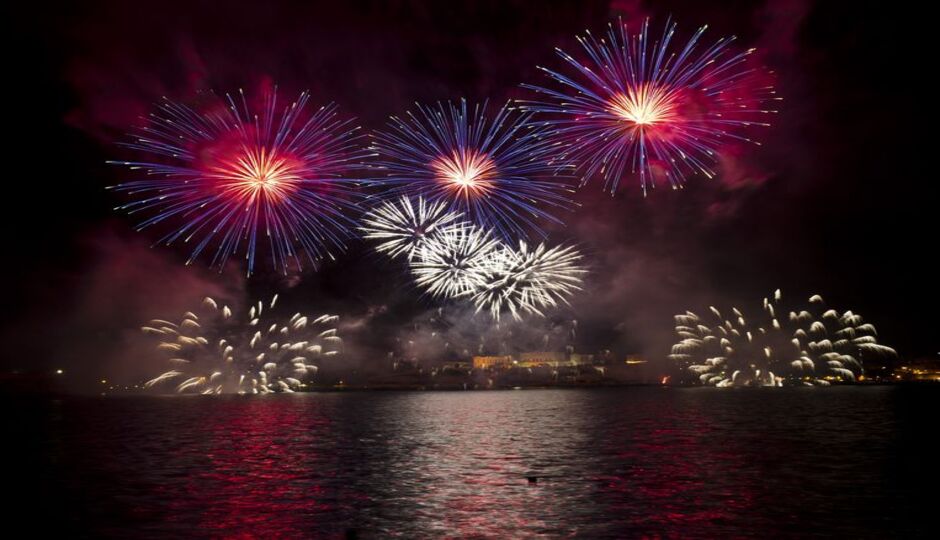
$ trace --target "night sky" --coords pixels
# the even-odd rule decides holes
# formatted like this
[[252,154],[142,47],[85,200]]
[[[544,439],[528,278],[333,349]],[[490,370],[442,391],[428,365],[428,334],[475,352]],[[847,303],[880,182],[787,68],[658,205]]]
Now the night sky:
[[236,267],[219,274],[200,265],[184,267],[186,248],[149,248],[154,237],[133,231],[134,220],[111,210],[122,201],[104,188],[126,178],[126,171],[104,163],[127,155],[116,145],[162,95],[183,101],[204,90],[228,91],[276,81],[285,96],[309,89],[314,103],[333,102],[368,129],[382,128],[390,114],[399,114],[413,104],[460,98],[495,103],[528,95],[519,82],[547,82],[535,65],[560,66],[553,47],[576,51],[575,35],[589,28],[599,33],[618,14],[628,21],[649,15],[658,29],[671,14],[684,37],[706,22],[710,39],[736,34],[743,46],[757,46],[763,62],[775,72],[782,101],[774,126],[760,134],[762,146],[750,147],[724,161],[719,179],[692,178],[681,192],[661,186],[644,198],[637,182],[628,180],[613,198],[595,181],[576,194],[582,209],[566,217],[567,227],[550,228],[552,242],[576,242],[588,254],[591,271],[585,290],[560,317],[579,319],[578,348],[589,352],[603,348],[663,359],[671,342],[673,313],[734,304],[756,312],[762,298],[779,286],[790,299],[821,293],[830,305],[859,313],[879,328],[879,340],[908,358],[937,355],[936,199],[928,131],[930,61],[922,61],[928,37],[916,15],[898,5],[791,1],[736,1],[710,7],[701,2],[614,2],[269,2],[256,4],[206,1],[39,3],[20,3],[11,15],[6,58],[7,175],[4,226],[3,369],[43,370],[61,367],[86,373],[90,380],[119,369],[133,377],[138,353],[130,337],[146,318],[178,314],[207,294],[236,299],[282,292],[287,302],[311,312],[336,311],[358,329],[358,362],[378,361],[409,321],[423,318],[435,304],[417,297],[399,263],[386,261],[355,240],[346,255],[316,271],[284,278],[263,272],[247,281]]

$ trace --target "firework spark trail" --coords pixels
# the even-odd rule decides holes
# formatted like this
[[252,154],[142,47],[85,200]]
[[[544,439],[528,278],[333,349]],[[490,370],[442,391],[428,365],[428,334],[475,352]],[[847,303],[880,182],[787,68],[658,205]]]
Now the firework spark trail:
[[583,63],[558,48],[557,53],[575,72],[570,75],[539,67],[557,84],[556,88],[525,84],[521,85],[540,94],[539,99],[522,102],[523,109],[547,115],[546,126],[550,127],[549,137],[566,149],[561,159],[576,164],[583,185],[596,176],[602,176],[607,190],[615,192],[621,179],[628,174],[638,175],[644,194],[661,173],[674,188],[681,186],[687,176],[698,173],[710,178],[716,174],[713,167],[721,146],[734,141],[755,142],[743,133],[750,126],[769,126],[767,118],[776,111],[764,108],[764,103],[776,99],[773,87],[759,81],[762,70],[748,66],[748,57],[755,49],[739,52],[732,51],[733,38],[722,38],[708,47],[699,43],[707,27],[701,27],[684,46],[672,47],[677,23],[668,21],[661,36],[650,41],[649,22],[645,20],[639,33],[631,35],[624,23],[610,24],[606,39],[597,39],[589,32],[578,40],[588,57]]
[[419,196],[416,203],[407,197],[401,197],[400,201],[386,201],[381,203],[366,214],[361,220],[360,230],[366,239],[378,241],[376,250],[393,258],[403,255],[410,261],[414,259],[417,253],[429,239],[433,239],[448,227],[461,226],[461,213],[447,211],[444,201],[430,202]]
[[532,249],[524,242],[520,242],[518,250],[505,246],[492,253],[484,283],[475,293],[472,298],[478,312],[485,308],[497,322],[501,312],[507,309],[514,319],[520,320],[523,312],[543,316],[543,309],[567,303],[567,297],[581,289],[581,280],[586,271],[580,264],[581,254],[572,246],[557,246],[549,248],[543,243]]
[[[712,327],[692,311],[676,316],[676,333],[679,340],[673,347],[669,357],[691,373],[703,384],[721,386],[761,385],[778,386],[786,384],[827,386],[832,381],[855,382],[863,372],[862,356],[866,354],[895,356],[895,350],[877,343],[875,326],[863,322],[860,316],[848,311],[840,315],[834,309],[825,310],[820,316],[805,309],[790,311],[785,319],[778,318],[782,296],[778,289],[772,297],[763,301],[762,317],[765,322],[758,326],[750,325],[740,310],[732,308],[733,317],[724,318],[718,309],[711,307],[708,316],[717,322]],[[820,311],[824,305],[821,295],[814,295],[809,299],[810,309]]]
[[146,178],[111,187],[135,199],[117,208],[130,213],[151,215],[138,225],[137,230],[164,225],[171,229],[157,243],[195,242],[188,263],[195,261],[205,250],[214,251],[210,265],[222,268],[230,257],[244,250],[248,274],[253,273],[259,242],[267,236],[272,266],[286,273],[291,264],[301,268],[304,257],[313,265],[344,248],[344,241],[355,222],[348,216],[355,213],[358,181],[348,175],[365,167],[362,161],[371,154],[359,146],[358,127],[339,117],[332,103],[308,114],[309,93],[301,93],[298,100],[280,107],[275,92],[266,95],[259,113],[253,112],[241,90],[236,97],[226,94],[224,102],[214,97],[214,107],[198,110],[165,99],[130,143],[123,145],[148,156],[147,161],[109,162],[145,172]]
[[[335,329],[327,326],[339,319],[334,315],[322,315],[312,319],[298,313],[286,320],[275,317],[268,319],[277,302],[276,294],[268,304],[258,303],[250,308],[246,318],[236,318],[231,309],[208,297],[202,302],[201,316],[191,311],[185,313],[179,323],[154,319],[141,331],[160,340],[155,349],[169,355],[170,369],[145,383],[145,388],[158,388],[174,383],[176,392],[205,394],[291,392],[303,386],[306,380],[319,369],[310,361],[337,354],[342,342]],[[272,323],[261,321],[263,316]]]
[[572,208],[570,177],[562,173],[568,168],[556,158],[560,152],[555,143],[544,138],[544,129],[529,123],[531,114],[518,112],[507,104],[491,117],[487,115],[485,103],[469,109],[466,100],[461,100],[459,105],[439,103],[435,106],[417,105],[417,113],[408,112],[405,119],[392,117],[388,130],[375,134],[372,149],[380,156],[375,165],[387,175],[381,181],[390,187],[387,193],[423,196],[433,202],[444,202],[449,210],[462,213],[477,226],[490,230],[503,239],[515,241],[516,237],[525,238],[531,230],[544,237],[539,220],[562,223],[553,212]]

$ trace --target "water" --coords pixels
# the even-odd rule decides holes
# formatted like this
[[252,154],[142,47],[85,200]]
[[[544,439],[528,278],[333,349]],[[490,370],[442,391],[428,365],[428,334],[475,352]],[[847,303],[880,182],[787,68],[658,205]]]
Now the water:
[[76,537],[391,537],[475,537],[794,536],[831,535],[854,537],[926,535],[924,512],[935,504],[917,492],[933,486],[938,444],[932,441],[932,413],[940,402],[940,388],[846,387],[826,389],[731,390],[647,388],[454,392],[296,394],[255,397],[6,398],[8,446],[20,453],[8,462],[19,487],[13,509],[41,514],[30,526],[35,533],[54,529]]

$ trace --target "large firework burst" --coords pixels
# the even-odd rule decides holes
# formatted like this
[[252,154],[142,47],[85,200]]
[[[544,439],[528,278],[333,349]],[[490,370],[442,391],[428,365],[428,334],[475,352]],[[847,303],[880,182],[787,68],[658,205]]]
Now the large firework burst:
[[457,225],[461,217],[460,213],[447,211],[444,201],[430,202],[419,196],[416,203],[407,197],[402,197],[399,201],[386,201],[381,203],[366,214],[361,221],[360,230],[365,238],[378,241],[376,250],[393,258],[403,254],[410,261],[415,257],[416,253],[428,239],[432,239],[447,227]]
[[529,123],[530,114],[518,112],[507,104],[491,117],[487,116],[486,105],[477,105],[469,110],[466,100],[461,100],[459,105],[438,103],[435,107],[418,105],[417,113],[408,112],[406,119],[392,117],[388,130],[376,134],[373,149],[380,157],[376,165],[387,173],[384,182],[391,186],[389,192],[424,196],[430,201],[446,203],[449,210],[461,212],[476,225],[491,230],[504,239],[524,238],[531,231],[541,232],[538,220],[561,222],[553,213],[571,206],[569,178],[560,172],[565,168],[557,160],[558,151],[555,144],[543,138],[543,130]]
[[314,264],[342,249],[352,223],[356,194],[350,173],[363,167],[362,161],[368,154],[358,143],[357,127],[338,117],[334,104],[307,112],[308,93],[302,93],[293,103],[279,104],[274,92],[265,95],[261,108],[255,113],[240,90],[237,96],[226,95],[223,101],[213,96],[208,107],[196,109],[165,99],[127,146],[148,156],[140,161],[115,162],[143,172],[144,177],[112,187],[135,198],[118,208],[129,213],[150,215],[138,225],[138,230],[165,225],[168,231],[158,242],[169,244],[178,241],[194,243],[189,262],[193,261],[204,251],[214,251],[211,264],[221,268],[230,257],[244,250],[249,275],[254,271],[256,252],[266,236],[272,265],[285,273],[290,265],[302,266],[302,258]]
[[424,244],[411,264],[416,283],[434,297],[449,299],[471,296],[483,286],[494,260],[493,253],[502,245],[485,230],[471,224],[461,224],[452,227],[448,227]]
[[329,325],[339,318],[333,315],[324,315],[311,319],[299,313],[285,320],[270,316],[277,299],[276,295],[268,304],[258,303],[250,308],[245,318],[237,318],[228,306],[221,306],[208,296],[201,305],[201,316],[191,311],[184,313],[179,323],[163,320],[153,320],[141,330],[160,339],[156,349],[169,355],[170,369],[147,382],[146,388],[172,385],[176,392],[205,394],[291,392],[301,387],[318,369],[314,363],[318,358],[336,354],[342,341]]
[[583,184],[595,176],[603,177],[606,189],[613,193],[624,175],[637,175],[644,191],[659,177],[665,177],[673,187],[680,186],[688,175],[699,173],[712,178],[717,153],[724,144],[734,141],[754,142],[743,133],[748,126],[768,126],[767,118],[774,111],[764,108],[764,103],[774,98],[773,87],[759,80],[761,71],[749,66],[748,57],[754,51],[735,52],[730,45],[735,38],[721,38],[709,46],[699,43],[706,27],[699,28],[684,46],[673,47],[676,23],[668,21],[661,36],[650,36],[648,19],[637,34],[631,35],[623,21],[609,25],[606,39],[599,40],[589,33],[578,39],[588,57],[583,62],[557,48],[557,54],[574,69],[568,74],[540,67],[558,85],[554,88],[531,85],[522,85],[541,94],[540,99],[524,103],[525,109],[549,115],[546,123],[553,128],[550,136],[566,149],[563,157],[577,165]]
[[543,315],[542,310],[567,302],[567,298],[580,288],[582,276],[586,271],[580,264],[581,254],[572,246],[557,246],[549,248],[543,243],[532,249],[524,242],[520,242],[518,250],[505,246],[493,253],[487,269],[485,280],[472,297],[478,312],[485,308],[497,322],[505,309],[517,320],[525,313]]

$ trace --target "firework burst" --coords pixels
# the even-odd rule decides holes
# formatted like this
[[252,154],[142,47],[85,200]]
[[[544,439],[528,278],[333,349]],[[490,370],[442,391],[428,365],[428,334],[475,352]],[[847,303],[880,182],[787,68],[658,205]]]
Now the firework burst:
[[500,242],[483,229],[470,224],[462,224],[446,228],[423,245],[418,255],[410,264],[416,283],[432,296],[438,298],[451,299],[471,296],[483,286],[494,260],[494,252],[501,246]]
[[160,340],[155,349],[169,356],[170,369],[147,382],[145,388],[173,387],[177,393],[198,393],[205,394],[291,392],[301,387],[318,369],[314,362],[321,357],[336,355],[343,341],[329,325],[339,318],[333,315],[322,315],[312,319],[298,313],[285,320],[270,315],[278,299],[276,295],[268,304],[260,302],[250,308],[245,318],[236,317],[228,306],[221,306],[208,296],[202,303],[199,315],[191,311],[185,313],[179,323],[163,320],[153,320],[141,331]]
[[531,250],[525,242],[520,242],[518,250],[504,246],[491,255],[483,285],[478,288],[472,299],[478,312],[485,309],[498,321],[502,312],[508,310],[514,319],[519,320],[524,313],[543,315],[543,309],[567,303],[567,297],[580,289],[582,277],[586,271],[580,264],[581,254],[571,246],[558,246],[549,249],[543,243]]
[[213,97],[211,106],[198,110],[165,99],[127,146],[149,157],[141,161],[112,162],[143,172],[144,178],[120,184],[111,189],[129,194],[134,200],[117,208],[132,214],[150,215],[138,225],[138,230],[160,226],[170,230],[157,243],[195,243],[188,262],[193,262],[205,251],[213,252],[211,264],[221,269],[230,257],[244,251],[249,276],[255,269],[256,251],[266,242],[273,267],[286,273],[289,266],[301,267],[304,258],[315,267],[318,261],[343,248],[353,222],[348,216],[355,211],[357,194],[351,173],[364,167],[362,162],[369,154],[358,145],[358,127],[338,117],[335,105],[328,105],[310,113],[307,109],[309,95],[303,92],[295,102],[280,105],[274,92],[265,95],[261,109],[254,113],[241,90],[237,96],[226,95],[224,100]]
[[426,201],[423,197],[419,197],[416,203],[407,197],[402,197],[398,202],[386,201],[381,203],[362,218],[359,230],[363,233],[364,238],[377,241],[376,250],[393,258],[404,255],[410,262],[428,239],[433,239],[447,227],[458,225],[462,214],[447,211],[445,203],[441,201],[433,202]]
[[775,98],[772,86],[760,81],[760,70],[749,66],[749,56],[755,49],[735,53],[731,46],[734,38],[722,38],[710,45],[699,43],[707,27],[700,28],[684,46],[673,46],[677,24],[668,21],[661,36],[650,36],[648,19],[638,33],[631,35],[622,21],[609,25],[606,39],[598,39],[589,33],[578,40],[587,56],[583,62],[557,48],[557,54],[573,69],[567,74],[540,67],[556,84],[556,88],[522,85],[541,94],[540,99],[523,103],[525,109],[548,115],[547,125],[551,126],[551,137],[566,149],[563,157],[576,165],[583,184],[598,175],[604,179],[605,189],[615,192],[622,177],[638,175],[644,193],[660,177],[665,177],[673,187],[679,187],[689,175],[699,173],[713,178],[716,157],[722,146],[733,141],[755,142],[743,133],[751,126],[769,126],[767,119],[774,111],[764,108],[764,104]]
[[373,150],[380,156],[375,166],[387,173],[383,181],[391,187],[389,192],[422,196],[431,201],[445,203],[449,211],[461,212],[476,225],[487,229],[506,239],[526,236],[530,230],[542,234],[538,221],[543,220],[561,223],[553,212],[571,207],[569,178],[559,172],[565,167],[557,161],[558,150],[555,144],[545,139],[543,129],[529,124],[530,114],[518,112],[507,104],[492,117],[487,117],[486,104],[469,109],[465,99],[458,105],[439,103],[435,106],[418,106],[417,113],[408,112],[406,120],[393,116],[388,130],[375,135]]

